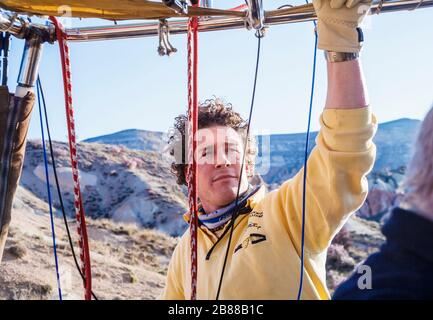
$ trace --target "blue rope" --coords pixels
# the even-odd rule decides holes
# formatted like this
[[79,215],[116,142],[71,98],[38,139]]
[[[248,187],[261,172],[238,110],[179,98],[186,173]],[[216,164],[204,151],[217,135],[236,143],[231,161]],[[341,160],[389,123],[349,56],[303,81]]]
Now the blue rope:
[[45,170],[47,189],[48,198],[50,213],[51,226],[54,254],[56,272],[59,300],[62,300],[62,294],[60,282],[59,268],[57,252],[56,243],[56,238],[54,224],[54,220],[52,208],[52,204],[50,186],[49,180],[48,165],[44,135],[44,131],[42,113],[40,97],[40,89],[39,78],[38,76],[37,89],[37,93],[39,110],[41,130],[42,136],[42,140],[44,159]]
[[[314,55],[313,66],[312,81],[310,97],[309,112],[308,119],[307,132],[305,146],[304,162],[303,183],[302,206],[302,216],[301,239],[301,251],[300,274],[300,280],[298,293],[297,300],[301,300],[302,288],[303,290],[304,260],[305,233],[305,226],[306,204],[306,189],[307,169],[307,165],[309,153],[308,151],[309,145],[309,140],[311,124],[311,120],[313,101],[314,95],[315,83],[317,48],[317,40],[318,42],[317,32],[315,32],[315,38]],[[315,28],[316,28],[316,21],[313,20]],[[308,0],[306,0],[306,3],[309,3]]]

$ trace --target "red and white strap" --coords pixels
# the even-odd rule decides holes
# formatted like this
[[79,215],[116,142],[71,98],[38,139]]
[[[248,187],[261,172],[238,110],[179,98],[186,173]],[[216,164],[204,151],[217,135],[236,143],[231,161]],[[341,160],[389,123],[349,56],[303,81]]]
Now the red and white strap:
[[62,26],[55,17],[50,17],[50,19],[56,27],[56,34],[59,44],[62,68],[64,87],[65,102],[68,136],[70,155],[74,186],[74,204],[77,223],[77,229],[79,237],[80,258],[82,265],[82,273],[84,277],[85,299],[87,300],[91,300],[92,285],[91,278],[91,265],[87,232],[84,209],[83,207],[79,179],[75,130],[73,106],[72,101],[72,90],[70,65],[69,48],[66,39],[66,35]]
[[188,194],[190,218],[190,235],[191,239],[190,243],[191,249],[191,300],[197,300],[197,273],[198,269],[197,256],[197,230],[198,226],[197,189],[197,175],[196,177],[197,165],[195,155],[196,146],[197,146],[195,138],[198,127],[198,96],[197,92],[198,60],[198,17],[189,18],[187,39],[188,59],[188,161],[187,172]]

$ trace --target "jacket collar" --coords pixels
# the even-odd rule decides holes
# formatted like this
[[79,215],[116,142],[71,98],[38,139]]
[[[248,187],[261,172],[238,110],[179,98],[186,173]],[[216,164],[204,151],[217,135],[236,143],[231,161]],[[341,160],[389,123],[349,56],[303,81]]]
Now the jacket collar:
[[[265,185],[261,185],[256,192],[255,192],[248,198],[244,207],[247,207],[254,208],[258,202],[260,202],[264,197],[266,193],[266,189]],[[188,211],[182,215],[185,222],[189,224],[190,220],[190,212]],[[201,214],[200,209],[198,212],[199,216]]]

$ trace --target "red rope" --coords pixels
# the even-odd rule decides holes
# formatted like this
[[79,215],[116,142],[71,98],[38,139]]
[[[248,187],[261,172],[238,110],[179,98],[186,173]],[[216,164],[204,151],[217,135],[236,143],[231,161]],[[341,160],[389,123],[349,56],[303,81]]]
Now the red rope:
[[187,171],[188,195],[190,215],[190,219],[191,273],[191,300],[196,300],[197,296],[197,270],[198,266],[197,259],[197,230],[198,226],[197,205],[197,176],[196,178],[197,165],[195,156],[196,142],[195,138],[198,127],[198,99],[197,95],[198,57],[198,17],[189,18],[187,39],[188,59],[188,162]]
[[237,6],[228,10],[232,11],[243,11],[248,9],[248,5],[244,4]]
[[59,44],[62,67],[65,101],[70,156],[72,170],[74,185],[74,204],[77,223],[77,229],[79,237],[80,258],[82,263],[82,273],[84,276],[85,300],[91,300],[91,266],[88,240],[85,216],[80,188],[77,155],[74,118],[72,99],[72,90],[70,66],[69,49],[66,39],[66,35],[61,25],[55,17],[50,17],[50,19],[56,27],[56,33]]

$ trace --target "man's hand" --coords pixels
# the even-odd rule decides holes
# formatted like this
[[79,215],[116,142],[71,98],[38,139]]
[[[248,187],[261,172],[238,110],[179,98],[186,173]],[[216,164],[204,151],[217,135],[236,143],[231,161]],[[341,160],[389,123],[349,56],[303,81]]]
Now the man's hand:
[[361,50],[362,32],[359,26],[369,10],[371,5],[372,0],[314,0],[313,3],[318,19],[317,29],[318,35],[318,48],[328,51],[343,52],[358,52]]

